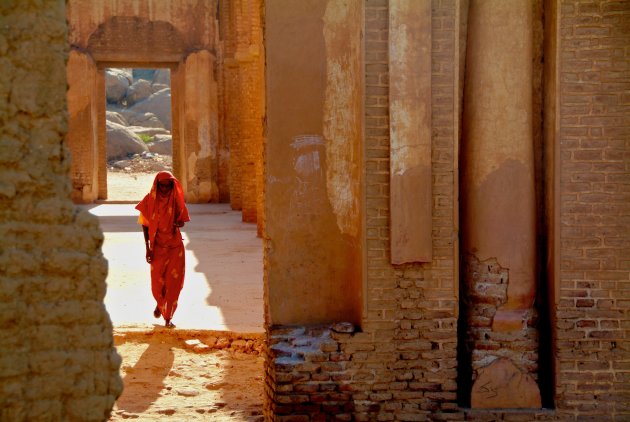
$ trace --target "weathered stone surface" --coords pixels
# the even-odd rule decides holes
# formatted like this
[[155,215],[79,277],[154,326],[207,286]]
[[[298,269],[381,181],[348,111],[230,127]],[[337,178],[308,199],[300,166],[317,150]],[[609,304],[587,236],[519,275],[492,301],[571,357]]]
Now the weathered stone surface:
[[479,370],[477,378],[472,388],[471,401],[472,408],[541,408],[541,398],[538,386],[532,377],[522,372],[508,359],[500,358],[495,361],[486,367]]
[[339,333],[350,333],[354,332],[355,328],[353,323],[348,322],[337,322],[339,323],[334,323],[331,327],[332,330]]
[[144,100],[148,98],[153,92],[151,84],[148,80],[143,79],[139,79],[131,84],[131,85],[127,90],[126,95],[127,105],[131,106],[136,103]]
[[153,83],[151,86],[151,92],[154,93],[160,91],[164,89],[168,89],[170,86],[165,84],[157,83]]
[[127,91],[131,84],[133,79],[131,73],[126,69],[106,69],[105,72],[106,94],[107,101],[110,103],[120,103],[125,98]]
[[170,88],[167,88],[152,94],[145,100],[135,104],[127,110],[140,114],[148,112],[152,113],[157,116],[160,122],[162,122],[165,128],[171,130],[171,97]]
[[153,140],[154,138],[153,142],[148,143],[147,145],[150,151],[156,153],[163,155],[172,155],[172,136],[167,134],[155,134]]
[[107,141],[107,160],[126,158],[130,154],[138,154],[148,150],[147,145],[131,131],[126,127],[109,121],[106,123]]
[[128,126],[128,123],[129,124],[125,118],[121,113],[107,110],[109,111],[106,111],[106,120],[123,126]]
[[127,109],[122,111],[122,115],[127,119],[129,125],[136,126],[156,128],[164,128],[164,125],[156,114],[150,111],[139,111],[131,109]]
[[157,135],[166,136],[170,136],[169,131],[163,128],[157,127],[130,126],[126,127],[131,131],[137,135],[144,135],[153,136]]
[[[95,84],[96,66],[85,56],[68,49],[65,3],[52,1],[34,2],[1,2],[0,14],[0,149],[11,148],[15,153],[0,156],[0,177],[5,195],[0,195],[0,345],[0,421],[81,420],[107,420],[114,402],[123,388],[118,370],[120,362],[112,342],[112,327],[103,303],[107,265],[101,251],[102,233],[94,216],[75,207],[70,200],[70,155],[65,146],[68,117],[72,112],[86,119],[95,115],[85,96]],[[68,107],[67,65],[71,62],[78,64],[83,79],[69,88],[77,95]]]

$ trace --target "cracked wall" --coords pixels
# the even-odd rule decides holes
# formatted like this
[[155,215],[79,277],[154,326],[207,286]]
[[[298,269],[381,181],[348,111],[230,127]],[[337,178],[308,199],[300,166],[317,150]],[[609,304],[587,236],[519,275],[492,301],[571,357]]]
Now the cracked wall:
[[95,217],[76,208],[70,200],[69,155],[63,140],[67,130],[66,109],[66,64],[68,50],[64,2],[45,1],[36,3],[14,2],[0,6],[0,129],[0,285],[0,331],[2,347],[0,351],[0,419],[13,421],[40,420],[105,420],[122,389],[122,384],[118,371],[121,361],[113,345],[111,322],[103,304],[107,263],[101,252],[103,237]]

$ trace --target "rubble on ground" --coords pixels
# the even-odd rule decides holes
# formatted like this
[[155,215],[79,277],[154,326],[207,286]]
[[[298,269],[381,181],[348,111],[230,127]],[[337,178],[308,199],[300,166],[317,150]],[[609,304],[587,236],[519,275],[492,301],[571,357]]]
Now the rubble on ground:
[[107,165],[109,171],[115,172],[136,173],[155,173],[164,170],[172,171],[172,156],[159,154],[145,151],[140,154],[134,154],[126,159],[114,160],[109,161]]

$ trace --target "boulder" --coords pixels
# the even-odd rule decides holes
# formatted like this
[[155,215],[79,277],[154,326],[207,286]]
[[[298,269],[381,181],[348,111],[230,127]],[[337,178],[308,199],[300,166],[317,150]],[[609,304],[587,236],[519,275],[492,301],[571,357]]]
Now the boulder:
[[162,155],[172,155],[172,135],[154,135],[154,141],[147,143],[150,152],[155,153]]
[[148,150],[148,148],[144,142],[128,128],[119,124],[108,121],[106,123],[107,147],[107,160],[117,160],[126,158],[131,155],[141,153]]
[[169,135],[170,137],[170,133],[168,130],[161,128],[157,128],[137,126],[128,126],[128,129],[132,131],[137,135],[147,135],[151,136],[158,135]]
[[122,112],[122,113],[131,126],[136,126],[158,128],[164,128],[163,124],[156,115],[150,112],[138,112],[131,110],[126,110]]
[[[154,93],[144,100],[135,104],[126,111],[140,114],[149,112],[155,114],[157,117],[163,124],[166,129],[171,130],[171,97],[170,88],[167,88]],[[130,123],[136,125],[142,125],[137,123],[132,122],[130,118],[125,114]],[[143,123],[142,126],[146,126]]]
[[153,93],[152,87],[150,82],[144,79],[139,79],[132,84],[127,90],[126,95],[127,101],[127,105],[130,106],[147,98]]
[[165,84],[155,83],[151,85],[152,93],[153,93],[169,88],[169,86]]
[[120,103],[125,98],[127,90],[131,84],[132,80],[131,73],[126,69],[109,68],[105,70],[106,97],[108,103]]
[[120,114],[122,113],[111,111],[106,111],[106,120],[109,121],[116,123],[120,125],[127,126],[128,124],[127,120]]

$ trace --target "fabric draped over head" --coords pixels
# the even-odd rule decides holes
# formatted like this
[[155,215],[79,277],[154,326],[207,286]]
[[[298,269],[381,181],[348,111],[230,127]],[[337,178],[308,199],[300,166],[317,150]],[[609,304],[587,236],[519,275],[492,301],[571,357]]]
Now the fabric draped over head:
[[[171,226],[178,223],[183,223],[191,221],[185,203],[183,190],[180,183],[170,171],[160,171],[155,178],[150,192],[134,207],[141,212],[140,218],[141,224],[149,227],[149,239],[152,246],[157,230],[160,219],[165,227],[167,225]],[[158,183],[162,181],[172,181],[173,187],[165,197],[158,194]],[[167,208],[174,210],[173,216],[159,215],[158,208],[158,201],[167,200]],[[173,221],[165,221],[170,218]]]

